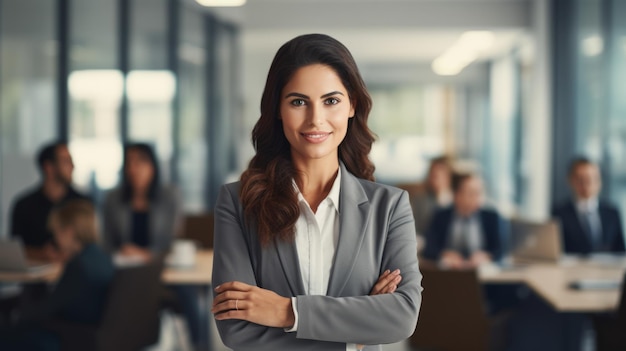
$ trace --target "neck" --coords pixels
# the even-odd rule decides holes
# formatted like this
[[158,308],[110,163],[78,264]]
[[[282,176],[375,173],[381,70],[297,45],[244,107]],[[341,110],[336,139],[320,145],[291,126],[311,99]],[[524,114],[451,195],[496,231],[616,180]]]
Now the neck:
[[465,218],[471,217],[473,215],[478,211],[474,211],[466,209],[462,209],[458,207],[455,207],[455,210],[457,214],[458,215]]
[[67,194],[68,188],[66,185],[52,179],[48,178],[43,182],[43,192],[46,197],[54,203],[59,201]]
[[136,210],[142,211],[147,209],[149,205],[147,194],[145,191],[141,191],[143,192],[136,192],[133,196],[132,201],[131,199],[132,204],[132,208]]
[[293,160],[294,166],[298,173],[296,177],[296,183],[300,191],[309,204],[312,210],[315,212],[319,204],[329,193],[337,174],[339,167],[339,163],[337,157],[333,160],[322,159],[318,160],[308,160],[304,162]]
[[74,242],[72,246],[68,248],[67,248],[65,252],[62,252],[62,260],[67,263],[69,261],[77,255],[83,250],[84,246],[78,242]]

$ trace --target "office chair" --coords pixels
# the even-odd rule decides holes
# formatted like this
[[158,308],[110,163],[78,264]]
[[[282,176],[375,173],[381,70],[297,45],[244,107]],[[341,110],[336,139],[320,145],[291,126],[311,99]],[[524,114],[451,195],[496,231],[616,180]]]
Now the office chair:
[[196,215],[187,215],[185,219],[183,235],[184,238],[193,240],[200,244],[200,248],[213,249],[214,223],[214,212],[208,212]]
[[593,319],[596,336],[596,351],[621,351],[626,350],[626,275],[625,273],[622,283],[620,300],[616,314],[612,315],[596,315]]
[[422,302],[416,331],[409,340],[411,346],[414,350],[427,351],[444,351],[471,350],[481,351],[489,349],[489,334],[490,324],[485,309],[482,290],[478,280],[477,274],[475,270],[461,271],[440,270],[435,268],[422,268],[423,279],[422,284],[424,288]]
[[101,323],[97,326],[76,325],[60,321],[51,322],[45,326],[60,335],[62,351],[82,351],[86,350],[101,351],[137,351],[156,343],[159,338],[160,325],[159,310],[161,286],[161,275],[164,264],[160,262],[147,265],[137,266],[118,269],[110,288]]

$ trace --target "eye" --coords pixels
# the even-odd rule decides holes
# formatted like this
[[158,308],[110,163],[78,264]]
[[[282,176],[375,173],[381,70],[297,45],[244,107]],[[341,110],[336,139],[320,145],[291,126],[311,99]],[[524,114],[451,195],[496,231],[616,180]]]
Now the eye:
[[291,101],[290,104],[294,106],[302,106],[306,105],[306,104],[305,100],[301,99],[295,99]]
[[331,97],[327,99],[323,102],[327,105],[335,105],[339,103],[340,101],[339,99],[332,97]]

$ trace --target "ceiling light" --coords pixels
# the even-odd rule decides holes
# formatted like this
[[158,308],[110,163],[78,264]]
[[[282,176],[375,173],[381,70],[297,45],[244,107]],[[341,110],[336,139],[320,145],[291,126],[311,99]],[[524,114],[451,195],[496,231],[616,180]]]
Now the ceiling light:
[[489,31],[467,31],[461,35],[458,41],[458,45],[465,47],[472,50],[479,51],[483,51],[491,47],[495,41],[495,36],[493,32]]
[[196,0],[197,3],[203,6],[210,7],[234,7],[243,6],[246,2],[246,0]]
[[436,74],[446,76],[457,75],[467,66],[476,60],[482,52],[490,48],[495,43],[495,36],[493,32],[489,31],[466,31],[455,41],[456,42],[432,62],[431,67]]

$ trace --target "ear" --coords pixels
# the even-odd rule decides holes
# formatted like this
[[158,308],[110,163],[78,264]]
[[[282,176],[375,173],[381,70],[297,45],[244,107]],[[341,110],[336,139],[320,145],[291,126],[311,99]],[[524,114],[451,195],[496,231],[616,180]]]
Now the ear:
[[349,114],[349,118],[353,118],[355,116],[356,104],[353,102],[351,102],[351,105]]

